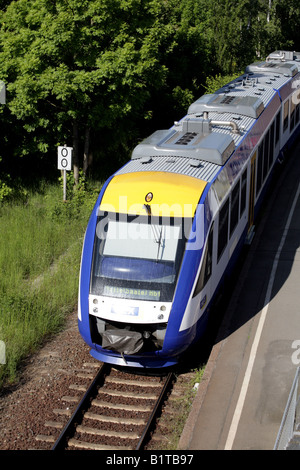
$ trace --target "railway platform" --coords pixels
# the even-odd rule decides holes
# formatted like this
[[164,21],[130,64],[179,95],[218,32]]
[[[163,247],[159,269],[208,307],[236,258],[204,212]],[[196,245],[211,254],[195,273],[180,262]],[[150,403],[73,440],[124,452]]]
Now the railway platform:
[[296,372],[300,362],[300,142],[298,141],[290,152],[271,189],[268,198],[263,207],[259,222],[255,229],[255,236],[249,248],[212,350],[189,417],[182,434],[178,448],[182,450],[273,450]]

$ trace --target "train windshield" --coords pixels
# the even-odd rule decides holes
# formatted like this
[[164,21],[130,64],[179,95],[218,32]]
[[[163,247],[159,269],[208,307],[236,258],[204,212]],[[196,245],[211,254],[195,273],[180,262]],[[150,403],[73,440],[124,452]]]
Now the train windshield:
[[183,227],[183,219],[157,217],[154,221],[151,216],[130,216],[122,214],[104,213],[98,220],[95,240],[91,286],[91,293],[97,295],[144,300],[163,301],[171,301],[173,296],[186,242]]

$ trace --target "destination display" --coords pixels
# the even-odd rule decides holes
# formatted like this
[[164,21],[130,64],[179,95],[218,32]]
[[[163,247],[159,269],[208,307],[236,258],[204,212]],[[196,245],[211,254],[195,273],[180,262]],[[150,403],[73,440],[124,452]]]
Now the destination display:
[[112,297],[122,298],[129,299],[147,300],[160,301],[160,290],[141,289],[129,288],[105,285],[102,295]]

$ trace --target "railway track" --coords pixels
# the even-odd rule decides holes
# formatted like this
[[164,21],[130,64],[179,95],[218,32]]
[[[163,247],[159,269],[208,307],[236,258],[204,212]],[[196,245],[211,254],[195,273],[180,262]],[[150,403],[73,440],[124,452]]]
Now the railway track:
[[[52,445],[52,450],[77,449],[104,450],[139,450],[144,448],[154,427],[155,423],[174,381],[174,375],[170,373],[163,377],[142,376],[116,370],[104,363],[93,377],[89,385],[76,383],[70,386],[71,395],[62,397],[63,402],[70,403],[70,407],[59,410],[53,410],[58,419],[45,423],[46,428],[54,430],[44,435],[38,435],[35,439]],[[70,415],[68,421],[63,427],[59,417],[66,413]],[[57,438],[58,429],[60,434]]]

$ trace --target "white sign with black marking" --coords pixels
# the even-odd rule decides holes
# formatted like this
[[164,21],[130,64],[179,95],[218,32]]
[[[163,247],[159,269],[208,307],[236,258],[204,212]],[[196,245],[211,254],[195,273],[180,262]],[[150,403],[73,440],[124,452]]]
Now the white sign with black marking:
[[72,155],[73,147],[59,146],[58,149],[58,169],[61,170],[71,171],[72,169]]

